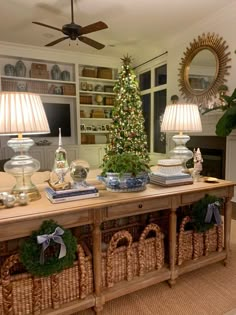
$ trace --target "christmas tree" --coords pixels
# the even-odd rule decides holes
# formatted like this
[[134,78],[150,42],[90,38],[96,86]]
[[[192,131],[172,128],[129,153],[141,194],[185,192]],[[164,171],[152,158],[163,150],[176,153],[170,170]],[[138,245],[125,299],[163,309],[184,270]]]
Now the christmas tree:
[[111,156],[124,153],[132,153],[137,155],[147,164],[150,160],[147,145],[147,136],[144,129],[144,119],[142,109],[142,104],[138,81],[134,72],[131,66],[131,58],[127,56],[121,59],[123,63],[113,90],[115,93],[114,107],[112,113],[112,119],[113,121],[110,127],[109,136],[109,142],[105,150],[105,155],[103,159],[104,164]]

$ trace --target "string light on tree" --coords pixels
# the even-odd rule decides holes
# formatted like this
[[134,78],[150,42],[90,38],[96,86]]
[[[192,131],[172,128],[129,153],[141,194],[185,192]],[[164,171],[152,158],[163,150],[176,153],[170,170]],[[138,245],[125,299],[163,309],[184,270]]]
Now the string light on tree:
[[135,74],[131,66],[131,57],[127,56],[121,58],[122,62],[121,69],[114,87],[115,96],[113,112],[112,111],[113,122],[110,129],[109,136],[109,143],[105,150],[104,161],[108,159],[111,155],[118,154],[125,152],[131,152],[136,154],[142,158],[147,164],[150,160],[147,145],[147,136],[144,127],[144,120],[142,108],[141,93],[140,95],[139,85]]

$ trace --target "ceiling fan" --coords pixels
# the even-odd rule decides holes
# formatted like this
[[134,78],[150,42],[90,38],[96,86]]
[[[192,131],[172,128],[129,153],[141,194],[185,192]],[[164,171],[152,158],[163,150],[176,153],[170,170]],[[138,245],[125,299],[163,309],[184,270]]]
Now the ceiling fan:
[[108,27],[104,22],[100,21],[97,22],[83,27],[75,23],[74,22],[74,17],[73,0],[71,0],[71,23],[63,25],[61,29],[56,27],[52,26],[39,22],[32,22],[32,23],[49,28],[62,32],[65,36],[58,39],[45,45],[46,46],[53,46],[67,39],[75,40],[77,39],[84,43],[93,47],[99,50],[105,47],[106,46],[94,40],[83,35],[108,28]]

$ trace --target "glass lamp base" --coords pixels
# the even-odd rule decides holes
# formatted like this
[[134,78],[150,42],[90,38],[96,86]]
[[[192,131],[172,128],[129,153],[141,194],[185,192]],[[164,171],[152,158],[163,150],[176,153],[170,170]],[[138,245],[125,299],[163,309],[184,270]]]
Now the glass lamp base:
[[181,135],[176,135],[172,137],[173,141],[177,144],[176,145],[173,150],[170,151],[169,154],[168,154],[171,159],[176,159],[181,160],[184,169],[186,169],[186,162],[192,158],[193,156],[193,152],[187,148],[185,144],[190,140],[190,137],[187,135],[183,135],[183,134]]
[[15,189],[13,188],[11,192],[11,194],[15,195],[17,197],[22,193],[23,193],[27,194],[29,201],[33,201],[41,199],[41,195],[38,190],[36,186],[34,187],[32,187],[26,190],[22,189],[22,191],[20,188],[20,190],[16,188]]
[[41,196],[36,186],[31,182],[31,177],[34,173],[40,169],[40,162],[28,155],[28,149],[34,144],[33,140],[28,138],[23,138],[19,139],[15,138],[8,141],[8,146],[12,148],[17,154],[10,159],[12,160],[7,161],[4,166],[4,170],[8,173],[15,177],[16,181],[15,185],[12,189],[11,193],[17,196],[21,193],[26,193],[30,201],[37,200],[41,198]]

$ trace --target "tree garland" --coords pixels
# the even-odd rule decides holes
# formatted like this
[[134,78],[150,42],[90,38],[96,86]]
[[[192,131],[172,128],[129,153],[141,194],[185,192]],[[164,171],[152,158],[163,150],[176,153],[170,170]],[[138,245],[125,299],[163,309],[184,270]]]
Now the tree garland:
[[223,200],[224,199],[215,196],[206,194],[205,196],[193,205],[191,213],[193,227],[195,231],[200,232],[204,232],[215,226],[213,225],[217,223],[214,215],[212,215],[210,222],[206,222],[206,217],[209,205],[214,204],[218,209],[219,212],[222,206]]
[[[20,251],[20,259],[22,263],[29,272],[34,275],[39,276],[48,276],[54,273],[62,271],[65,268],[72,266],[76,258],[77,242],[75,238],[72,234],[70,230],[64,229],[53,220],[48,220],[43,222],[39,230],[33,232],[29,238],[22,244]],[[42,254],[43,244],[38,244],[37,237],[45,235],[50,235],[55,232],[58,228],[62,229],[64,233],[60,235],[66,249],[66,253],[64,257],[59,258],[61,245],[56,242],[52,239],[49,240],[49,244]],[[44,258],[44,262],[40,261],[40,257],[43,253]]]

